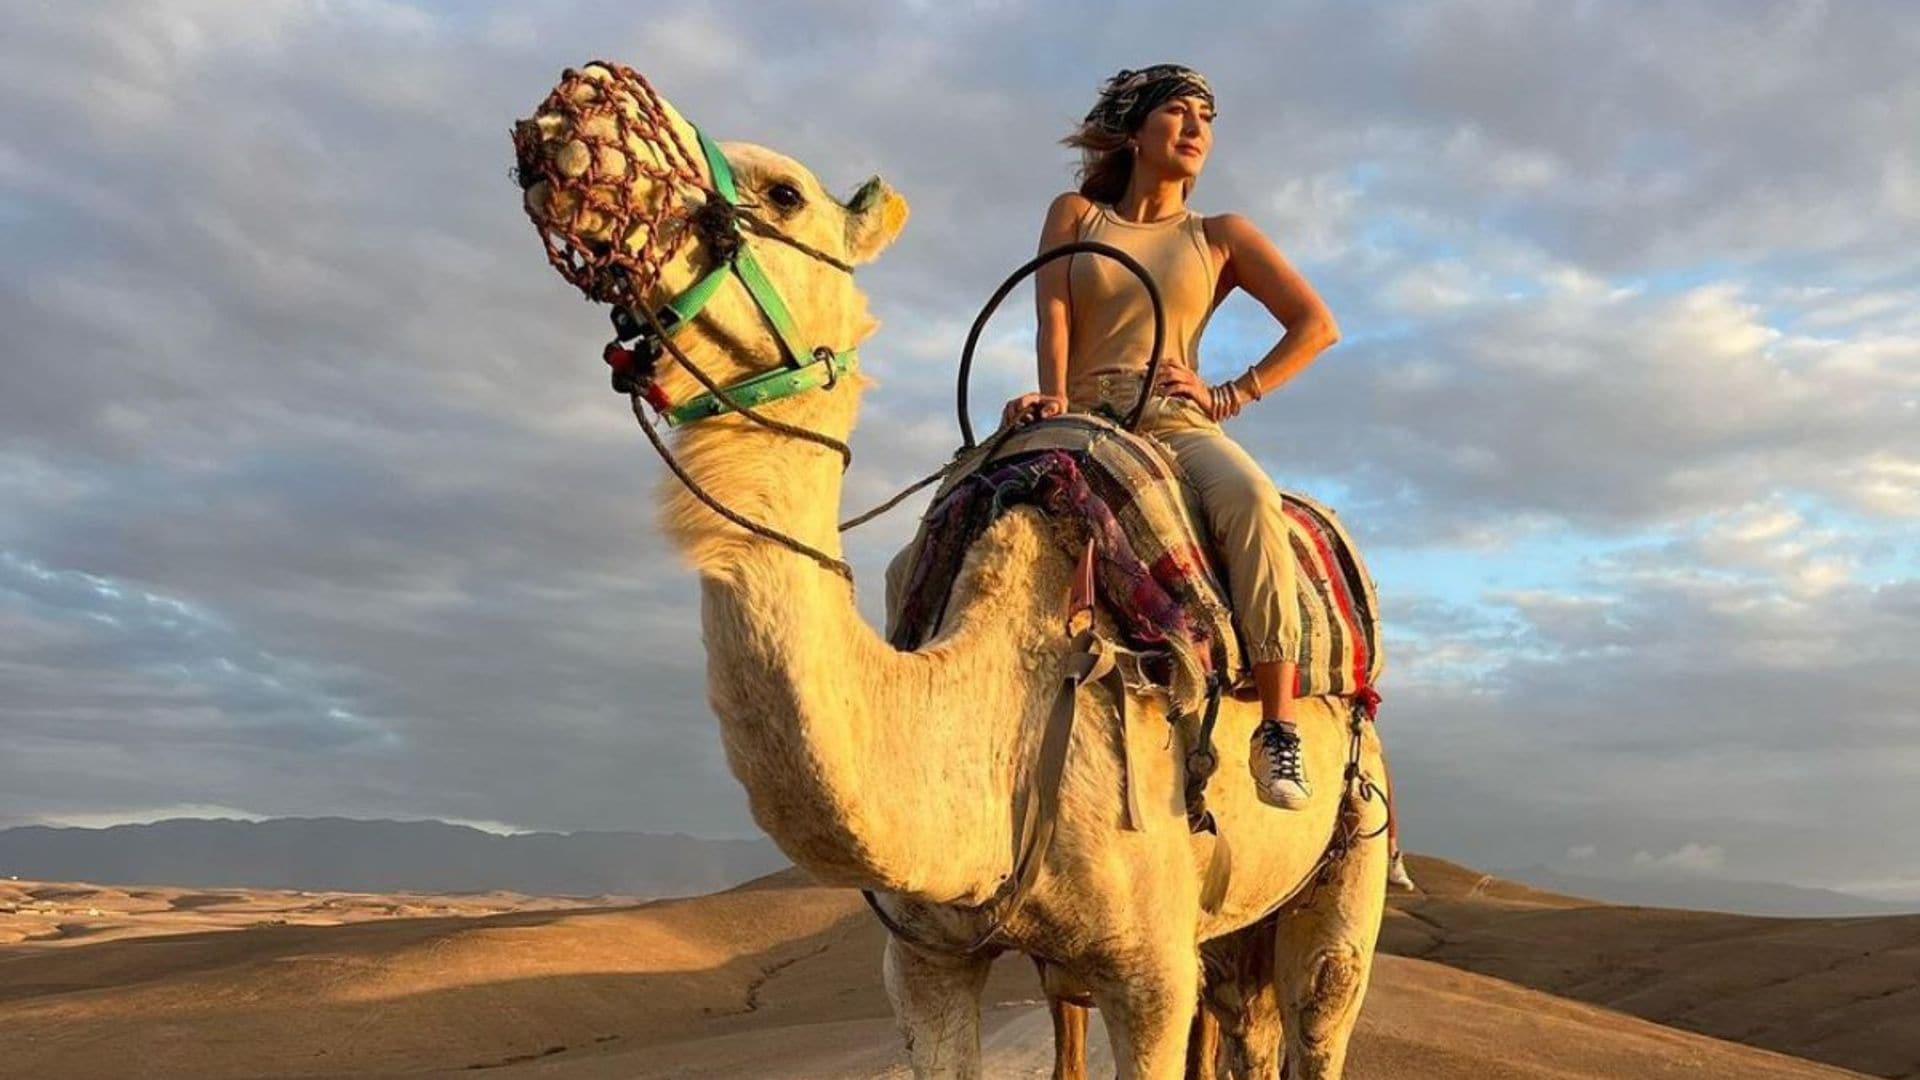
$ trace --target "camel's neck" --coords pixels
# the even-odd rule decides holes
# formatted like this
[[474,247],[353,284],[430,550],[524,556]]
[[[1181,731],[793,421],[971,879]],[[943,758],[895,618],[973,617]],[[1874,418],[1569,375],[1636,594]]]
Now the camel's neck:
[[[719,718],[730,765],[748,790],[755,818],[789,856],[824,880],[914,894],[930,900],[977,902],[989,896],[1011,860],[1011,790],[1032,708],[1043,708],[1048,666],[1034,663],[1034,647],[1021,639],[1037,624],[1025,609],[1034,605],[1037,546],[982,566],[967,591],[986,599],[960,608],[959,623],[935,646],[914,654],[894,650],[861,618],[848,582],[804,555],[748,534],[695,503],[669,477],[668,529],[700,570],[711,704]],[[691,473],[733,509],[831,554],[840,552],[836,521],[841,491],[839,458],[807,443],[735,422],[691,428],[680,446]],[[783,418],[842,438],[851,427],[854,389],[847,386],[838,402],[827,395],[782,413]]]

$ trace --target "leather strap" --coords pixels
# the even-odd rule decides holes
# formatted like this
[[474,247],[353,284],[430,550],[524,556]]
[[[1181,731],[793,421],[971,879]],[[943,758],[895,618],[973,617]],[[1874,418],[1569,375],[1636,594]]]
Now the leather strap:
[[1211,914],[1217,914],[1221,909],[1226,896],[1232,868],[1231,850],[1227,835],[1216,831],[1212,835],[1212,849],[1202,885],[1200,901],[1204,910]]
[[1077,706],[1078,687],[1113,670],[1113,651],[1088,628],[1075,636],[1054,704],[1044,730],[1043,739],[1023,822],[1021,848],[1012,879],[1012,889],[1002,904],[1009,915],[1032,889],[1057,823],[1060,789]]
[[1123,827],[1130,831],[1143,831],[1144,820],[1136,778],[1138,774],[1134,764],[1134,741],[1129,735],[1126,679],[1116,664],[1101,677],[1101,682],[1114,702],[1121,755],[1123,795]]
[[1196,832],[1218,833],[1212,814],[1205,806],[1205,790],[1207,782],[1218,767],[1218,756],[1212,744],[1223,686],[1218,673],[1209,676],[1204,712],[1186,759],[1185,798],[1190,830]]
[[1044,727],[1039,755],[1023,802],[1013,870],[997,895],[983,907],[988,916],[986,928],[969,944],[960,948],[929,942],[911,933],[885,911],[872,891],[862,890],[869,905],[890,932],[908,942],[936,951],[969,955],[987,946],[1024,902],[1036,882],[1057,823],[1061,787],[1075,715],[1079,688],[1089,681],[1116,677],[1105,685],[1117,689],[1116,699],[1124,710],[1125,684],[1118,676],[1115,651],[1088,627],[1073,636],[1062,678]]
[[[821,386],[830,385],[857,366],[857,351],[849,350],[798,368],[776,368],[725,388],[727,396],[734,402],[750,408]],[[714,393],[706,392],[670,409],[665,416],[669,426],[676,426],[733,411],[735,406]]]

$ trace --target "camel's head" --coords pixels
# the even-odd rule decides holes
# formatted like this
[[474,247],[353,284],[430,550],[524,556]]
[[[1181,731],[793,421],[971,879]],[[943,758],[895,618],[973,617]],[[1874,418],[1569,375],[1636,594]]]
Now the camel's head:
[[[792,315],[805,342],[841,350],[855,345],[875,328],[850,269],[873,259],[894,239],[907,217],[906,201],[875,176],[844,202],[830,196],[810,170],[784,155],[751,144],[731,143],[718,147],[733,175],[740,212],[752,219],[735,226],[726,213],[697,131],[638,74],[617,64],[596,63],[568,72],[532,117],[515,125],[514,136],[525,209],[540,231],[553,266],[591,298],[657,311],[721,261],[734,237],[748,246]],[[724,282],[695,322],[674,339],[712,377],[727,383],[781,362],[778,343],[745,289],[735,280]],[[676,402],[699,392],[700,385],[668,359],[654,380]]]

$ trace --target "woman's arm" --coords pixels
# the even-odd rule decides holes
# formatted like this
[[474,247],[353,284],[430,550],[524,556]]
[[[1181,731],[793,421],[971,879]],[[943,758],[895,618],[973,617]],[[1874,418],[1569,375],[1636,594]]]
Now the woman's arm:
[[[1027,414],[1044,417],[1066,411],[1066,370],[1069,351],[1070,315],[1068,285],[1068,259],[1057,259],[1042,266],[1036,273],[1036,317],[1037,392],[1019,395],[1003,408],[1002,424],[1015,422]],[[1040,254],[1075,239],[1077,222],[1091,204],[1088,199],[1072,191],[1056,197],[1048,209],[1037,249]]]
[[1338,328],[1331,313],[1314,289],[1252,222],[1238,214],[1225,214],[1206,220],[1207,231],[1217,238],[1228,254],[1222,274],[1229,280],[1226,288],[1241,287],[1268,309],[1285,329],[1282,338],[1267,354],[1231,382],[1244,399],[1257,400],[1267,392],[1285,384],[1340,338]]

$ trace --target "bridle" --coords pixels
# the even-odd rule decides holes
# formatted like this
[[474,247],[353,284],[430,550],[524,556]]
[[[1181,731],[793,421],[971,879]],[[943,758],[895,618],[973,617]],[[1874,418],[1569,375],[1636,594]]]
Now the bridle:
[[[616,391],[629,396],[634,415],[668,468],[702,502],[732,523],[807,556],[851,582],[850,564],[794,537],[736,513],[704,489],[674,457],[645,411],[651,405],[670,428],[733,412],[771,430],[823,446],[840,455],[843,472],[851,463],[851,449],[839,439],[759,414],[755,407],[817,388],[830,390],[857,367],[857,349],[807,345],[780,295],[745,242],[745,232],[774,239],[850,275],[850,263],[800,241],[759,217],[740,197],[729,162],[706,133],[693,129],[707,175],[701,175],[660,97],[642,75],[623,65],[597,60],[605,79],[569,68],[539,111],[569,118],[571,142],[586,151],[569,169],[547,151],[537,123],[521,124],[514,132],[522,188],[544,178],[551,194],[564,192],[576,197],[564,221],[534,219],[552,265],[591,298],[610,302],[615,338],[602,350]],[[698,317],[728,278],[738,279],[771,328],[782,355],[783,365],[724,387],[717,384],[673,339]],[[643,297],[690,234],[700,241],[714,264],[688,287],[656,310]],[[688,184],[707,193],[704,203],[687,217],[685,229],[673,228],[664,206],[635,207],[629,184],[636,172],[666,184]],[[654,377],[662,354],[669,354],[706,389],[687,402],[672,403]],[[586,214],[609,218],[623,230],[646,230],[637,253],[616,238],[611,244],[587,239]],[[640,159],[629,151],[636,142],[654,150],[659,162]],[[630,114],[610,90],[623,91],[634,107]],[[607,177],[615,161],[620,184]],[[660,242],[671,228],[673,243]]]
[[[786,533],[747,518],[721,503],[686,472],[659,434],[644,405],[652,405],[669,426],[682,426],[733,411],[766,428],[827,447],[840,456],[842,473],[852,464],[850,446],[828,435],[761,415],[753,408],[817,388],[833,390],[843,376],[857,369],[857,348],[836,351],[827,345],[806,347],[788,309],[741,236],[741,222],[751,222],[752,232],[779,240],[850,275],[852,266],[794,239],[742,208],[729,164],[708,136],[694,129],[715,184],[706,206],[694,214],[694,228],[716,256],[716,265],[658,311],[637,304],[646,325],[634,322],[631,308],[617,305],[610,310],[616,337],[602,353],[612,370],[612,388],[629,396],[634,415],[658,455],[683,485],[714,512],[752,533],[803,554],[852,583],[851,564]],[[728,277],[737,278],[773,330],[784,360],[781,366],[720,387],[672,339],[697,317]],[[678,405],[669,402],[653,376],[664,350],[701,383],[706,392]]]
[[[645,384],[642,393],[659,390],[646,376],[676,333],[694,320],[729,277],[738,279],[773,331],[783,356],[783,366],[722,388],[708,387],[708,392],[678,405],[665,402],[663,396],[648,396],[671,426],[679,426],[747,406],[769,402],[819,386],[830,387],[857,365],[857,348],[836,351],[827,346],[808,346],[803,340],[788,308],[744,241],[743,230],[781,242],[850,276],[854,268],[843,260],[800,241],[759,217],[740,199],[729,163],[710,138],[696,128],[695,133],[714,185],[706,203],[692,215],[692,228],[714,258],[715,265],[687,288],[653,312],[643,307],[647,325],[636,324],[628,307],[614,307],[615,341],[609,350],[625,349],[631,360],[609,355],[616,377]],[[844,444],[827,440],[848,459]],[[674,357],[694,370],[679,350]]]

